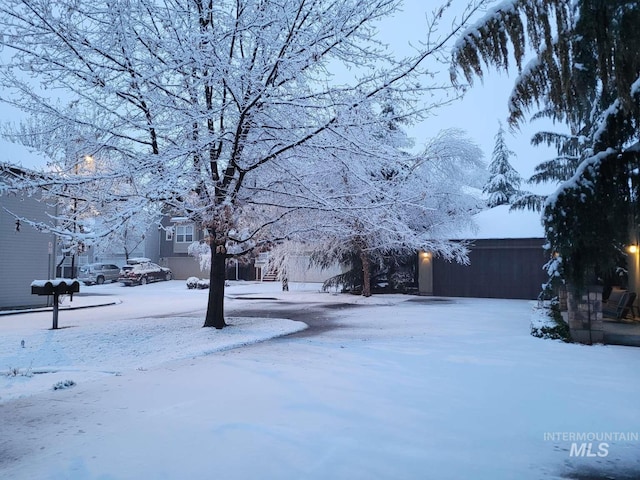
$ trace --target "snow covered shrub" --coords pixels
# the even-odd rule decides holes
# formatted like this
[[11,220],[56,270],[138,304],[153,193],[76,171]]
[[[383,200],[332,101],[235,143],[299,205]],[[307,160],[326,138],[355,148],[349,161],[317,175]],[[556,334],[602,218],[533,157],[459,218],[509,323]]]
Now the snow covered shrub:
[[74,381],[70,380],[64,380],[66,381],[61,381],[56,383],[53,387],[53,390],[59,390],[69,388],[75,386],[76,384]]
[[30,377],[34,376],[32,371],[31,366],[27,369],[23,371],[19,368],[15,367],[11,367],[6,373],[7,378],[8,377],[16,377],[21,376],[26,377]]
[[[190,277],[186,280],[187,288],[190,289],[208,289],[210,285],[210,283],[209,279],[200,279],[196,277]],[[227,285],[226,282],[225,285]]]
[[536,308],[535,316],[532,320],[531,325],[531,335],[540,338],[561,340],[564,342],[571,342],[568,325],[564,321],[561,315],[557,297],[544,305]]

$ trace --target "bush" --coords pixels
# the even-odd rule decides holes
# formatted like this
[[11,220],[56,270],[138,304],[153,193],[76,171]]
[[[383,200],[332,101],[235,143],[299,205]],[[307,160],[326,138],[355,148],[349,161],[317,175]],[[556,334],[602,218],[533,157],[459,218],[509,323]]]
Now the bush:
[[22,370],[20,368],[14,367],[9,368],[5,375],[8,377],[16,377],[20,376],[25,377],[32,377],[33,375],[32,368],[30,365],[28,369]]
[[554,299],[542,306],[537,308],[538,312],[537,318],[531,322],[531,335],[535,337],[549,339],[555,339],[567,342],[571,341],[569,328],[562,317],[557,298]]
[[69,380],[64,380],[66,381],[61,381],[54,384],[53,389],[54,390],[59,390],[69,388],[76,385],[75,381]]
[[[190,277],[186,280],[187,288],[190,289],[210,289],[210,283],[209,279],[200,279],[196,277]],[[225,281],[225,286],[230,286],[229,282]]]

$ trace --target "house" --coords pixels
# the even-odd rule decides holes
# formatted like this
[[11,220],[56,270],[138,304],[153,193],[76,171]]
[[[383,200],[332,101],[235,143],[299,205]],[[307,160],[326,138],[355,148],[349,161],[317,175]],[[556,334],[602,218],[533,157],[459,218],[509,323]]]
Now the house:
[[[175,279],[186,279],[190,277],[206,278],[210,272],[201,270],[199,260],[188,253],[190,245],[194,242],[204,241],[207,236],[207,231],[195,222],[185,217],[177,217],[165,216],[161,221],[156,238],[158,239],[158,263],[171,269]],[[273,281],[278,280],[278,276],[269,263],[270,254],[266,252],[258,252],[251,258],[243,260],[232,259],[228,261],[226,278],[230,280],[250,280]],[[321,269],[311,265],[309,255],[303,252],[293,255],[289,255],[286,267],[288,280],[292,282],[323,283],[326,279],[343,272],[338,264],[326,269]],[[153,259],[153,254],[146,255]]]
[[207,237],[207,231],[200,225],[186,217],[178,217],[164,216],[156,233],[158,253],[158,263],[171,269],[174,278],[183,280],[194,276],[200,278],[208,276],[208,271],[201,270],[199,260],[195,257],[188,254],[189,247],[193,242],[202,241]]
[[311,258],[309,254],[301,250],[298,254],[288,254],[286,262],[287,278],[290,282],[313,283],[323,283],[330,278],[342,273],[346,270],[340,265],[336,263],[326,268],[321,268],[311,263]]
[[[55,215],[55,207],[41,201],[40,195],[29,196],[25,193],[11,193],[2,188],[4,179],[12,171],[24,173],[19,167],[0,163],[0,245],[2,272],[0,276],[0,310],[29,307],[41,307],[47,305],[49,297],[32,295],[30,286],[33,281],[54,278],[55,264],[56,238],[53,234],[37,230],[18,218],[27,218],[34,221],[48,222],[50,215]],[[9,173],[1,173],[2,169]]]
[[543,247],[546,241],[539,213],[525,210],[509,211],[509,205],[502,205],[479,213],[474,217],[478,228],[464,233],[460,238],[471,242],[469,258],[470,265],[462,265],[435,257],[428,252],[418,253],[418,286],[420,294],[427,295],[462,297],[529,299],[536,299],[542,291],[542,285],[549,279],[543,267],[549,258]]

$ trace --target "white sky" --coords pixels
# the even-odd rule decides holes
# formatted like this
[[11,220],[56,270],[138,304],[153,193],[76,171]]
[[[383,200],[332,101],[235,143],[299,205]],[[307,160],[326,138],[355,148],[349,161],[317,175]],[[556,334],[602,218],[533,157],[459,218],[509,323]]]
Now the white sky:
[[[436,116],[415,129],[417,142],[422,137],[428,138],[433,135],[432,131],[444,128],[457,127],[466,130],[470,137],[479,144],[485,154],[485,160],[489,163],[493,150],[500,120],[508,131],[505,139],[508,146],[517,156],[511,159],[513,166],[525,180],[534,173],[534,167],[542,161],[555,156],[555,151],[551,148],[531,146],[530,142],[532,135],[541,130],[550,129],[561,130],[550,122],[539,122],[523,125],[519,132],[509,132],[506,120],[508,113],[507,102],[513,88],[516,71],[507,73],[493,70],[488,72],[483,82],[475,79],[473,87],[469,89],[462,100],[439,110]],[[390,34],[399,47],[404,43],[398,40],[408,33],[414,42],[419,39],[425,23],[425,14],[431,2],[420,0],[405,0],[404,11],[396,15],[396,19],[390,25],[389,32],[399,32]],[[530,187],[529,189],[541,193],[548,193],[550,187]],[[454,8],[465,4],[465,0],[454,0]],[[443,29],[447,27],[447,22],[442,22]],[[444,66],[439,70],[447,74]]]
[[[485,161],[490,161],[499,119],[504,123],[507,116],[507,99],[512,89],[513,79],[505,75],[492,72],[485,79],[484,84],[478,81],[473,88],[469,90],[463,100],[447,107],[440,109],[434,117],[411,130],[410,134],[414,137],[417,146],[424,144],[425,140],[434,136],[440,129],[455,127],[464,129],[473,140],[479,144],[485,153]],[[405,0],[403,10],[380,25],[380,33],[383,40],[399,53],[411,53],[410,44],[417,45],[424,36],[425,15],[436,5],[440,5],[441,1]],[[508,133],[506,140],[509,148],[515,152],[517,157],[512,159],[512,164],[525,179],[533,173],[533,169],[540,161],[553,157],[553,149],[532,147],[529,142],[532,135],[543,126],[525,125],[518,134]],[[38,157],[7,145],[3,139],[0,143],[0,161],[13,161],[29,168],[43,161]],[[15,121],[20,115],[4,106],[0,112],[0,122]],[[538,193],[550,193],[550,187],[530,187]],[[465,0],[455,0],[452,13],[465,4]],[[448,79],[447,66],[437,67]],[[447,21],[442,21],[443,32],[448,26]],[[551,128],[548,123],[545,128]]]
[[[411,131],[418,146],[442,128],[462,128],[483,149],[487,163],[491,160],[499,120],[507,128],[506,119],[508,115],[507,101],[512,89],[516,73],[515,71],[508,75],[503,72],[490,71],[483,82],[477,79],[461,101],[438,110],[435,116]],[[404,0],[404,10],[380,25],[380,32],[383,39],[397,52],[411,52],[410,43],[416,45],[424,35],[425,16],[434,6],[443,3],[438,1]],[[520,132],[514,133],[508,131],[505,139],[508,146],[517,156],[512,159],[512,164],[524,179],[529,178],[534,172],[534,167],[542,161],[556,156],[552,148],[530,146],[530,140],[533,134],[540,130],[551,129],[561,130],[550,123],[538,122],[532,125],[523,125]],[[528,187],[523,184],[524,188],[540,193],[550,193],[554,187]],[[466,0],[454,0],[453,12],[465,4]],[[447,65],[437,68],[448,79]],[[449,27],[447,21],[442,21],[443,32]]]

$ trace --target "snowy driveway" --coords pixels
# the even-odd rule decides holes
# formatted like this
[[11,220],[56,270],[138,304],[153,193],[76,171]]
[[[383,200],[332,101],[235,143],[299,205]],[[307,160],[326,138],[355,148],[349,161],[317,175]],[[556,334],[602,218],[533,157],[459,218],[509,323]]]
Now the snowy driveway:
[[[158,284],[156,303],[151,290],[127,291],[121,305],[86,310],[82,325],[68,312],[61,313],[60,323],[75,326],[56,332],[46,331],[46,316],[39,326],[0,319],[0,351],[6,359],[5,337],[35,330],[57,334],[83,330],[100,334],[90,342],[96,348],[109,340],[109,329],[100,325],[115,325],[114,312],[123,312],[118,337],[141,322],[152,331],[153,321],[181,323],[181,318],[199,318],[197,323],[174,330],[172,343],[159,332],[136,338],[141,355],[106,347],[99,368],[120,373],[88,377],[84,357],[76,356],[65,344],[66,375],[77,384],[70,389],[34,391],[24,397],[0,401],[0,479],[437,479],[474,479],[639,478],[640,443],[632,438],[609,442],[605,455],[572,455],[572,442],[553,433],[596,435],[640,431],[638,364],[640,349],[629,347],[581,346],[537,339],[528,334],[533,305],[527,301],[463,299],[425,302],[414,297],[392,296],[367,299],[305,291],[277,292],[276,285],[258,286],[251,296],[277,297],[283,310],[294,305],[331,319],[331,327],[312,335],[299,334],[232,350],[212,348],[219,332],[202,329],[198,303],[181,294],[176,309],[188,312],[168,316],[155,310],[171,285]],[[270,317],[278,300],[241,300],[239,296],[228,299],[228,309]],[[297,328],[298,323],[271,319],[267,330]],[[191,342],[208,334],[209,355]],[[246,320],[248,325],[230,328],[249,332],[260,327],[260,322]],[[97,312],[110,312],[108,323]],[[334,305],[318,311],[319,302]]]

